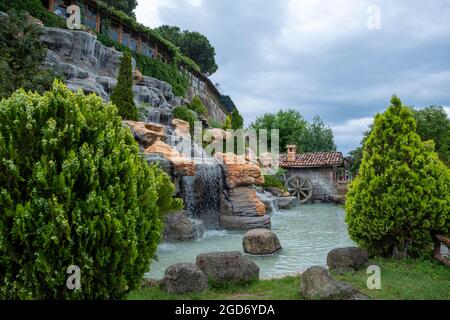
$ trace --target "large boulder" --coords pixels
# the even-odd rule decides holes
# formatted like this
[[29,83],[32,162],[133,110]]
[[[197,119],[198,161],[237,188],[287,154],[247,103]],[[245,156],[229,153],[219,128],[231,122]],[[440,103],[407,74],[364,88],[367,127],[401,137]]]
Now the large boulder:
[[196,240],[202,238],[204,234],[204,225],[203,221],[189,218],[184,210],[183,212],[177,212],[179,213],[170,214],[165,217],[165,221],[164,238],[167,241],[187,241]]
[[172,162],[175,174],[182,176],[195,176],[195,163],[181,154],[174,148],[162,141],[157,141],[145,150],[145,154],[160,154],[165,158]]
[[167,268],[165,272],[164,285],[167,292],[173,294],[183,294],[193,292],[200,292],[206,290],[208,286],[208,280],[207,276],[203,273],[197,265],[188,263],[179,263],[181,264],[176,264]]
[[190,137],[190,127],[189,123],[183,120],[179,119],[173,119],[172,122],[172,124],[174,128],[174,135],[180,137]]
[[247,186],[257,184],[264,184],[264,179],[260,167],[255,163],[248,162],[245,158],[245,156],[238,156],[232,153],[228,153],[226,154],[218,152],[213,156],[223,165],[225,173],[226,181],[229,188],[232,189],[241,186]]
[[281,245],[279,240],[276,234],[270,230],[264,229],[254,229],[249,231],[244,235],[243,242],[243,247],[245,252],[249,254],[256,255],[269,255],[281,250]]
[[253,262],[246,258],[239,252],[219,252],[215,253],[209,253],[201,254],[196,257],[196,264],[214,284],[219,285],[234,283],[232,284],[241,283],[245,283],[259,279],[259,267]]
[[266,212],[266,207],[264,203],[258,197],[255,189],[251,187],[238,187],[233,189],[232,189],[227,193],[223,194],[222,208],[221,210],[222,214],[229,215],[252,217],[259,216],[263,216]]
[[357,247],[349,247],[345,248],[341,248],[335,249],[329,252],[327,256],[327,264],[330,270],[337,273],[343,273],[351,271],[355,271],[365,267],[368,262],[368,253],[365,251]]
[[265,216],[253,217],[240,216],[226,215],[219,215],[219,222],[221,227],[228,230],[249,230],[253,229],[262,228],[271,229],[271,221],[270,216],[266,215]]
[[155,123],[149,123],[130,121],[123,121],[124,124],[130,128],[135,138],[141,146],[145,149],[149,147],[157,141],[165,141],[166,137],[165,127],[163,125]]
[[319,266],[314,266],[306,270],[301,276],[301,280],[300,293],[304,298],[314,300],[346,300],[361,292],[349,284],[334,280],[329,274],[327,269]]

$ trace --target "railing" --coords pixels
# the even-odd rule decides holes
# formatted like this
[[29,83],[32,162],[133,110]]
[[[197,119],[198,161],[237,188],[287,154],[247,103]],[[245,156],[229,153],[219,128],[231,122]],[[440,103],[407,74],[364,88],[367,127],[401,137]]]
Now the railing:
[[443,244],[449,248],[450,250],[450,239],[441,235],[436,234],[433,236],[434,240],[434,258],[445,265],[449,267],[450,267],[450,260],[442,255],[441,250],[441,244]]

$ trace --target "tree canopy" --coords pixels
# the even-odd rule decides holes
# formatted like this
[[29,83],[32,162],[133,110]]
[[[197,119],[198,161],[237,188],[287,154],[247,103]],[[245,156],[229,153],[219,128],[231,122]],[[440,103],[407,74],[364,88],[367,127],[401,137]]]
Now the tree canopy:
[[203,73],[212,74],[217,71],[218,67],[215,60],[215,56],[216,54],[215,49],[211,44],[207,37],[197,32],[193,32],[186,30],[182,31],[179,27],[164,25],[155,29],[162,37],[176,45],[184,55],[190,58],[199,65]]
[[132,17],[135,17],[134,11],[137,6],[137,0],[101,0],[104,2],[114,8],[122,11],[126,14]]
[[[312,123],[308,123],[299,112],[293,109],[289,109],[287,110],[281,110],[276,113],[267,113],[257,118],[249,127],[256,129],[256,130],[265,129],[269,130],[278,129],[279,133],[280,151],[286,151],[286,145],[291,144],[296,144],[299,152],[320,152],[335,151],[336,147],[334,141],[333,133],[329,127],[325,126],[319,116],[315,117]],[[268,143],[271,143],[269,134],[269,139]]]
[[430,253],[432,240],[431,234],[436,232],[446,234],[450,231],[450,171],[439,159],[432,142],[422,142],[416,131],[416,122],[410,109],[403,106],[399,98],[394,96],[391,101],[391,105],[384,114],[376,115],[374,125],[363,146],[363,157],[359,174],[350,186],[346,202],[346,220],[351,238],[372,254],[404,258],[410,253]]

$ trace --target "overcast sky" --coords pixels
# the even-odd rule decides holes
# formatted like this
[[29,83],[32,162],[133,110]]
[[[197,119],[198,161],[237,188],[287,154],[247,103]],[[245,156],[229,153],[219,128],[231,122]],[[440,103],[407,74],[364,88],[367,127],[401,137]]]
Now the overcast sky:
[[246,0],[140,0],[136,13],[138,21],[151,27],[156,27],[162,24],[174,25],[206,35],[216,49],[216,59],[220,69],[211,77],[215,83],[219,83],[222,93],[230,95],[244,117],[247,125],[263,112],[275,112],[280,109],[295,108],[309,121],[317,114],[333,129],[338,149],[345,153],[358,146],[363,133],[377,112],[382,112],[388,106],[391,94],[398,94],[404,104],[419,107],[434,105],[450,106],[450,0]]

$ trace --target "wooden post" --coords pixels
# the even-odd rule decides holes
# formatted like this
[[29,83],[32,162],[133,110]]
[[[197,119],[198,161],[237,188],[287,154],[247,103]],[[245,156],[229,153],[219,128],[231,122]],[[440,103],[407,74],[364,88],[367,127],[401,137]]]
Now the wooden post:
[[55,0],[49,0],[49,5],[48,9],[50,12],[54,12],[54,8]]
[[96,30],[97,32],[101,32],[101,17],[97,6],[96,11]]
[[141,33],[138,33],[138,37],[137,50],[138,53],[142,53],[142,42]]
[[119,25],[118,39],[118,43],[121,44],[122,44],[123,30],[123,26],[121,22]]

